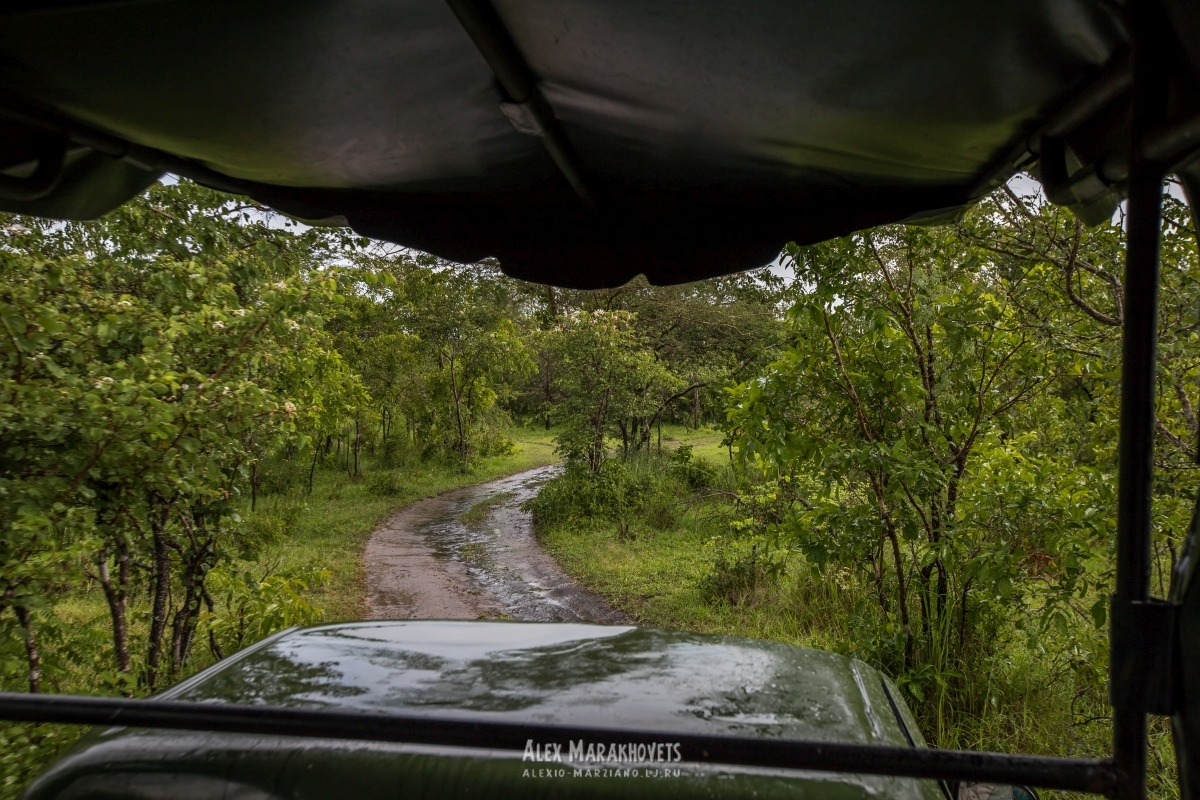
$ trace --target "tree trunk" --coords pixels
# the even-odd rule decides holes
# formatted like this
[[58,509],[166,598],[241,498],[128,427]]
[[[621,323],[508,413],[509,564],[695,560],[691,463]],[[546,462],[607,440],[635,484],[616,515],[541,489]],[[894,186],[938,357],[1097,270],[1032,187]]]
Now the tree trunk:
[[887,482],[887,475],[871,475],[871,483],[886,536],[891,543],[894,565],[897,573],[898,589],[898,605],[906,638],[905,651],[905,669],[911,669],[913,662],[913,639],[907,600],[907,589],[901,552],[896,529],[885,499],[884,492]]
[[[209,639],[210,651],[215,661],[223,660],[225,656],[222,649],[217,641],[214,633],[210,627],[209,634]],[[215,604],[207,589],[202,587],[202,596],[205,603],[210,614],[215,614]]]
[[926,637],[932,640],[934,629],[934,613],[933,604],[930,597],[930,581],[933,570],[933,563],[917,571],[920,579],[917,589],[922,616],[922,628]]
[[604,434],[607,418],[607,410],[611,389],[606,389],[604,393],[597,413],[593,419],[593,442],[589,450],[589,465],[592,472],[597,472],[605,457]]
[[946,570],[940,558],[936,560],[934,565],[936,570],[937,576],[936,596],[937,602],[937,615],[940,620],[946,611],[949,591]]
[[455,405],[455,411],[458,441],[458,449],[461,458],[465,461],[467,454],[466,449],[464,425],[461,408],[461,392],[456,382],[456,378],[453,359],[450,362],[450,369],[452,393]]
[[897,536],[893,526],[888,524],[887,534],[892,546],[894,564],[897,572],[899,601],[898,605],[900,610],[903,629],[906,637],[905,650],[905,669],[912,669],[914,656],[913,649],[913,639],[907,604],[907,597],[902,558]]
[[353,448],[354,452],[354,476],[356,479],[359,475],[359,453],[361,440],[360,421],[356,416],[355,423],[355,436]]
[[964,655],[967,624],[969,591],[972,583],[972,579],[967,579],[964,583],[961,598],[959,635],[959,653],[960,657]]
[[319,448],[314,448],[314,452],[312,464],[311,463],[308,479],[308,494],[311,495],[313,491],[314,478],[315,474],[315,470],[320,452]]
[[700,412],[700,387],[693,388],[693,429],[698,430],[699,426]]
[[127,675],[130,671],[130,659],[128,647],[127,594],[129,578],[129,553],[122,542],[118,548],[118,580],[114,586],[109,570],[107,550],[102,549],[98,556],[99,579],[110,610],[115,656],[119,670]]
[[872,558],[877,593],[881,609],[885,617],[889,614],[889,609],[884,584],[884,559],[885,537],[881,536],[879,547],[876,557]]
[[40,693],[41,672],[40,657],[37,645],[36,638],[32,622],[32,616],[26,606],[16,605],[14,609],[19,622],[25,633],[25,647],[27,652],[29,689],[30,693]]
[[198,563],[202,556],[197,553],[188,565],[183,603],[172,619],[172,639],[171,662],[172,674],[182,669],[190,648],[191,638],[199,612],[200,596],[202,589],[202,576],[198,576],[203,567]]
[[154,523],[153,536],[153,561],[154,575],[153,579],[154,591],[146,673],[146,684],[152,691],[155,687],[162,653],[162,640],[165,631],[170,584],[170,574],[169,553],[164,530],[165,520]]

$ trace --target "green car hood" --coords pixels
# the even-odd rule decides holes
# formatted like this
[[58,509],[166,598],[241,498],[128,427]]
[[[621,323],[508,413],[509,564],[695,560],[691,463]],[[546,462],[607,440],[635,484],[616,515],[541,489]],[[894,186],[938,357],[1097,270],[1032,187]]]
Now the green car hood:
[[[435,718],[473,719],[891,745],[924,745],[900,697],[878,672],[859,661],[828,652],[748,639],[627,627],[562,624],[416,621],[350,623],[286,631],[231,657],[160,696],[165,699],[429,715]],[[765,797],[894,798],[937,800],[943,796],[934,782],[878,776],[839,775],[693,764],[669,751],[641,761],[608,751],[602,735],[548,761],[536,742],[524,752],[248,735],[118,729],[95,731],[29,787],[26,799],[273,798],[543,796]]]

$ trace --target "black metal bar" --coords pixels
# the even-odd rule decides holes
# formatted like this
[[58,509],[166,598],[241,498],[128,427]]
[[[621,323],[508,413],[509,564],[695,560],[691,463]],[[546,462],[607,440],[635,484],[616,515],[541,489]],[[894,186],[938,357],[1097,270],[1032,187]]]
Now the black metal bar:
[[582,169],[577,156],[553,110],[538,87],[535,75],[519,50],[499,15],[487,0],[445,0],[456,17],[492,70],[508,98],[520,105],[536,120],[544,147],[589,211],[596,212],[596,203],[582,176]]
[[1130,60],[1127,53],[1117,56],[1104,70],[1101,75],[1076,94],[1063,106],[1051,114],[1039,132],[1038,136],[1063,137],[1072,133],[1131,89],[1133,82]]
[[29,722],[157,728],[443,745],[523,751],[528,741],[562,744],[565,753],[569,741],[624,744],[679,743],[683,761],[806,770],[1029,785],[1049,789],[1109,794],[1114,786],[1113,764],[1108,760],[1059,758],[931,749],[740,737],[716,737],[667,732],[441,719],[409,715],[322,711],[222,704],[76,696],[0,693],[0,719]]
[[1132,73],[1128,53],[1121,53],[1112,60],[1097,77],[1047,118],[1040,128],[1027,138],[1023,138],[1000,158],[984,169],[968,192],[968,197],[974,199],[992,191],[1011,177],[1015,170],[1030,162],[1041,153],[1042,138],[1061,138],[1073,132],[1122,97],[1132,87]]
[[[1124,304],[1119,450],[1115,606],[1144,602],[1149,598],[1157,327],[1162,170],[1142,156],[1141,149],[1147,133],[1163,123],[1167,106],[1167,73],[1161,36],[1163,25],[1153,0],[1135,0],[1128,5],[1132,36],[1133,94]],[[1113,751],[1117,777],[1116,800],[1145,800],[1147,723],[1145,709],[1129,701],[1127,687],[1140,676],[1125,674],[1121,660],[1137,644],[1126,640],[1128,632],[1110,625],[1110,697],[1113,703]]]
[[1162,166],[1167,171],[1187,158],[1200,148],[1200,113],[1190,117],[1158,128],[1148,133],[1141,149],[1143,160]]

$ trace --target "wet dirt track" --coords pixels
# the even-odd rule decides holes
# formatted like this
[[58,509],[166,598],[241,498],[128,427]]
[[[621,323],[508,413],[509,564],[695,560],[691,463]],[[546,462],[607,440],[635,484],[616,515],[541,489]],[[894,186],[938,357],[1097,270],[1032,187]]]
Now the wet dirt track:
[[[533,533],[529,514],[520,510],[521,503],[535,495],[541,485],[561,468],[555,464],[447,493],[418,502],[392,515],[371,537],[365,549],[368,617],[378,619],[453,619],[510,618],[519,620],[624,623],[627,619],[598,596],[575,584],[541,548]],[[481,501],[494,498],[489,513],[467,524],[458,518]]]

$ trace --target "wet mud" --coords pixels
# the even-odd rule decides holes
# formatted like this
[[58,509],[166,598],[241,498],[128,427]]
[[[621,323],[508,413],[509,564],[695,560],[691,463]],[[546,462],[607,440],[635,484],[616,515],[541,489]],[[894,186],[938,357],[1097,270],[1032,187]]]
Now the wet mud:
[[603,599],[572,581],[540,546],[533,532],[530,515],[519,507],[561,468],[555,464],[429,498],[395,513],[373,533],[365,549],[368,615],[372,619],[502,619],[613,623],[628,623],[626,616],[610,607]]

